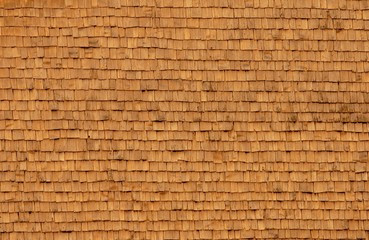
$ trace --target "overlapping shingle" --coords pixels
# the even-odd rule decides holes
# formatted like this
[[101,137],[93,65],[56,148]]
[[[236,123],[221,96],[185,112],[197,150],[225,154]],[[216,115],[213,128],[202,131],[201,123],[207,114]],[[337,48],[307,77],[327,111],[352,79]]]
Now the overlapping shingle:
[[368,100],[368,5],[366,1],[292,1],[234,0],[230,1],[148,0],[86,1],[58,0],[0,1],[0,196],[0,235],[2,239],[331,239],[369,239],[368,202]]

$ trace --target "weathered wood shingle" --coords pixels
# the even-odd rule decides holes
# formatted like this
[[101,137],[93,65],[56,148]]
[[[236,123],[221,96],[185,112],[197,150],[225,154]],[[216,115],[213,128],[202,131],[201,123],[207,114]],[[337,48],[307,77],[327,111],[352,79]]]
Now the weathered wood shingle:
[[369,239],[368,124],[369,118],[368,3],[364,1],[306,0],[234,0],[230,1],[150,0],[79,1],[75,0],[5,0],[0,2],[0,239],[325,239]]

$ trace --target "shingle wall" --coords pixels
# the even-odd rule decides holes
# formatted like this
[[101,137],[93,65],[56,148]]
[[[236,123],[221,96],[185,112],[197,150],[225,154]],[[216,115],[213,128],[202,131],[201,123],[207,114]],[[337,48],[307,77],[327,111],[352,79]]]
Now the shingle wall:
[[140,0],[102,1],[52,0],[3,0],[0,4],[0,239],[332,239],[367,239],[369,229],[368,136],[369,106],[369,2],[349,0]]

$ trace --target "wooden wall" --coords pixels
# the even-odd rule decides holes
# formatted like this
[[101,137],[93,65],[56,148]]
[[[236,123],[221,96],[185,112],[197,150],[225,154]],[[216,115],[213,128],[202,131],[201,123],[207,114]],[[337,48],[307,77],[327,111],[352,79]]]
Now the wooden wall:
[[0,239],[321,239],[367,239],[369,227],[368,136],[369,104],[369,2],[351,0],[159,0],[2,0],[0,7]]

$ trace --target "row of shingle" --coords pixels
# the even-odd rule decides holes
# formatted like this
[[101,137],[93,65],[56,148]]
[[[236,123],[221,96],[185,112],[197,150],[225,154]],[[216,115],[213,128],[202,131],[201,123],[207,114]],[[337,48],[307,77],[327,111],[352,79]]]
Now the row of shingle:
[[[66,230],[64,224],[61,228],[61,231],[57,232],[45,232],[47,233],[37,232],[33,233],[36,238],[42,240],[54,239],[61,240],[68,238],[75,239],[122,239],[126,240],[131,239],[163,239],[167,240],[184,239],[220,239],[224,240],[233,239],[273,239],[277,238],[296,239],[337,239],[354,240],[363,239],[367,236],[365,232],[361,230],[357,231],[349,230],[300,230],[296,229],[290,230],[270,230],[263,228],[263,230],[214,230],[210,229],[206,230],[192,230],[182,231],[171,229],[172,230],[140,231],[134,228],[119,230],[112,225],[107,227],[106,226],[106,231],[100,230],[93,230],[80,232],[76,231]],[[30,237],[30,232],[13,232],[11,233],[4,233],[4,237],[7,239],[25,239]],[[298,225],[296,223],[291,222],[291,225]],[[143,224],[142,228],[147,227]],[[47,226],[51,228],[53,226]]]
[[[248,18],[241,16],[237,16],[217,18],[213,16],[203,17],[192,17],[192,18],[176,16],[177,17],[165,16],[158,17],[148,16],[143,16],[139,17],[131,16],[122,17],[114,16],[109,17],[105,16],[85,16],[84,20],[80,22],[80,18],[70,17],[31,17],[6,17],[2,22],[5,35],[18,36],[26,32],[34,36],[35,30],[39,29],[41,36],[47,33],[62,33],[62,35],[85,36],[96,36],[94,33],[98,35],[102,33],[107,34],[109,29],[124,28],[128,30],[130,28],[138,28],[151,27],[155,29],[143,29],[140,31],[153,31],[162,28],[178,28],[179,30],[186,27],[190,28],[211,29],[262,29],[266,30],[271,29],[285,29],[296,30],[300,29],[313,30],[317,29],[326,30],[330,29],[345,30],[364,30],[368,29],[367,19],[363,19],[356,16],[351,16],[346,19],[338,17],[333,20],[327,20],[327,16],[313,16],[306,19],[289,18],[284,16],[284,11],[273,16],[267,17],[256,16]],[[227,22],[229,25],[216,25],[221,22]],[[15,32],[18,28],[22,32]],[[137,37],[140,30],[136,30]],[[29,26],[24,29],[24,25]],[[104,24],[105,21],[110,24]],[[69,24],[64,23],[69,22]]]
[[[229,50],[225,53],[219,49],[205,50],[207,49],[194,49],[190,50],[159,48],[146,48],[119,50],[110,60],[101,59],[101,53],[104,55],[109,55],[113,48],[101,48],[98,50],[87,50],[75,48],[62,48],[58,54],[54,53],[59,49],[29,48],[11,48],[7,47],[2,49],[6,53],[3,57],[8,60],[8,63],[2,63],[2,67],[8,67],[14,61],[17,65],[13,68],[1,68],[1,77],[16,77],[22,75],[35,73],[35,69],[42,69],[46,72],[49,69],[61,70],[66,69],[104,69],[152,71],[160,63],[163,70],[170,69],[192,70],[196,66],[207,65],[216,62],[213,66],[205,71],[217,70],[226,65],[241,65],[238,70],[270,70],[276,72],[283,70],[312,70],[323,69],[325,65],[329,64],[333,65],[325,70],[327,71],[332,69],[345,71],[350,70],[355,70],[359,68],[369,69],[367,64],[368,52],[359,50],[355,51],[323,51],[319,50],[303,51],[297,54],[296,50],[280,50],[272,51],[264,46],[262,50]],[[264,67],[260,64],[270,64]],[[309,64],[309,66],[303,66],[303,64]],[[249,60],[254,57],[253,61]],[[224,66],[220,66],[223,62]],[[31,65],[34,69],[30,69]],[[205,70],[204,68],[198,70]]]
[[50,0],[48,1],[35,2],[31,1],[27,2],[5,1],[0,5],[6,9],[23,8],[61,8],[66,7],[77,8],[81,9],[86,8],[96,8],[94,7],[102,8],[106,7],[118,9],[122,7],[139,7],[143,6],[162,7],[174,8],[177,7],[194,7],[209,8],[213,7],[232,8],[243,8],[247,7],[260,8],[268,8],[272,7],[301,9],[312,9],[316,8],[331,9],[336,9],[334,10],[350,8],[348,9],[369,9],[368,3],[360,1],[338,2],[334,0],[318,1],[310,0],[306,0],[302,2],[298,1],[292,1],[285,0],[268,2],[270,1],[250,0],[234,0],[230,2],[226,1],[216,0],[210,2],[206,2],[191,0],[148,0],[144,1],[126,0],[104,1],[78,1]]
[[[248,85],[247,80],[255,83],[267,80],[276,82],[280,81],[284,81],[288,82],[287,90],[290,86],[291,82],[314,82],[330,82],[335,83],[342,82],[346,83],[351,81],[368,81],[369,74],[365,72],[364,66],[364,62],[339,63],[335,67],[333,63],[322,63],[306,62],[302,63],[296,62],[283,62],[278,64],[281,70],[272,72],[273,62],[266,62],[260,61],[261,66],[260,70],[254,69],[250,69],[249,63],[244,61],[228,61],[224,60],[220,61],[188,61],[164,60],[153,61],[155,64],[144,64],[143,60],[128,60],[115,61],[115,66],[108,65],[107,69],[104,73],[100,73],[95,69],[63,69],[59,68],[47,69],[42,68],[34,69],[21,69],[13,70],[5,69],[1,71],[2,77],[7,79],[12,72],[12,78],[32,79],[54,81],[75,79],[84,80],[90,80],[95,84],[102,80],[108,80],[112,78],[123,80],[132,80],[149,79],[157,81],[164,80],[172,80],[180,83],[182,82],[177,80],[189,80],[199,77],[207,77],[206,81],[218,81],[222,78],[227,82],[242,84],[241,81]],[[318,67],[317,71],[308,71],[309,66],[314,66]],[[318,69],[324,69],[325,66],[330,70],[323,72],[319,72]],[[342,67],[346,70],[338,71],[338,67]],[[206,76],[202,76],[207,69]],[[158,67],[163,70],[158,72]],[[183,74],[182,77],[175,74]],[[104,89],[110,88],[106,85]],[[347,85],[349,89],[352,86]]]
[[[109,100],[98,97],[88,97],[78,100],[74,100],[69,96],[56,100],[52,100],[42,95],[38,95],[42,100],[20,101],[22,100],[9,101],[9,98],[3,99],[0,105],[2,119],[9,120],[13,117],[20,120],[41,120],[41,116],[46,120],[56,120],[60,119],[71,120],[110,120],[116,121],[129,120],[162,122],[166,121],[192,121],[196,122],[205,121],[247,122],[262,121],[272,122],[280,121],[309,121],[320,122],[324,119],[335,122],[348,118],[352,120],[356,119],[365,122],[368,108],[366,100],[360,100],[343,95],[346,99],[337,104],[332,104],[332,101],[321,97],[321,95],[309,95],[308,98],[317,97],[322,98],[311,102],[305,101],[298,101],[294,94],[277,96],[272,99],[280,98],[280,102],[271,99],[267,104],[268,98],[260,99],[240,96],[236,97],[229,96],[229,106],[226,101],[218,99],[216,94],[209,93],[201,97],[195,95],[192,101],[188,98],[155,96],[151,94],[140,94],[141,100],[136,100],[130,92],[126,95]],[[110,109],[105,107],[110,104],[115,106]],[[243,114],[237,116],[236,111]],[[253,115],[245,113],[251,111]],[[208,103],[204,100],[214,101]],[[141,120],[135,118],[142,116]],[[333,94],[333,99],[338,99]],[[112,104],[111,101],[118,101]]]
[[[196,139],[196,141],[202,141],[211,140],[216,141],[239,142],[250,144],[255,139],[265,142],[273,142],[282,141],[286,143],[298,142],[302,141],[306,143],[317,141],[321,144],[335,144],[338,150],[347,144],[353,145],[349,142],[356,142],[351,148],[364,144],[368,139],[368,135],[362,131],[369,125],[352,123],[346,124],[335,124],[321,123],[315,124],[316,128],[314,133],[310,130],[305,129],[286,131],[286,129],[277,129],[288,124],[261,123],[253,122],[243,125],[243,129],[236,124],[239,129],[223,130],[219,130],[220,124],[210,124],[214,131],[206,130],[209,126],[209,121],[202,124],[189,122],[176,125],[172,122],[168,122],[165,124],[155,124],[143,121],[138,123],[117,124],[113,122],[106,122],[105,126],[109,126],[110,123],[115,127],[107,127],[99,130],[99,123],[88,123],[57,120],[52,120],[52,123],[46,124],[42,124],[34,122],[28,125],[26,121],[15,124],[6,124],[3,120],[2,125],[5,129],[1,134],[2,140],[21,140],[28,141],[24,144],[35,145],[39,145],[41,140],[48,139],[56,140],[62,137],[69,139],[89,139],[89,141],[100,140],[107,138],[111,140],[131,140],[154,141],[157,137],[159,141],[169,140],[179,140]],[[229,124],[234,127],[235,122],[228,122],[225,125]],[[340,140],[337,142],[332,142],[332,140]],[[329,132],[329,136],[324,134]],[[91,127],[95,127],[93,131]]]
[[[199,171],[194,171],[187,175],[185,171],[157,171],[147,163],[145,168],[137,165],[140,163],[128,164],[128,168],[137,169],[127,171],[125,176],[120,176],[120,171],[102,170],[98,171],[93,169],[92,162],[86,160],[86,165],[78,164],[72,161],[67,165],[76,166],[72,174],[67,170],[30,171],[26,174],[21,172],[15,174],[9,171],[4,171],[1,181],[2,192],[16,191],[20,186],[15,185],[25,183],[21,186],[25,192],[68,192],[72,193],[79,192],[86,192],[91,187],[104,191],[119,190],[125,192],[132,190],[129,184],[147,182],[142,192],[168,191],[181,194],[184,192],[200,190],[208,198],[217,192],[244,192],[238,189],[247,188],[250,193],[257,192],[257,188],[261,186],[265,188],[265,192],[261,193],[260,196],[270,193],[280,193],[279,197],[288,193],[309,193],[315,195],[309,196],[310,201],[316,200],[337,202],[344,201],[356,201],[355,197],[362,193],[362,198],[367,199],[369,195],[365,190],[368,186],[365,163],[357,163],[353,171],[345,171],[297,172],[293,173],[294,181],[288,180],[288,175],[281,172],[271,171],[259,172],[255,171],[243,172],[214,172],[222,169],[210,168],[207,172]],[[318,175],[319,181],[312,182],[312,175]],[[235,188],[227,190],[225,188],[230,182]],[[297,180],[298,174],[305,177]],[[36,188],[32,187],[32,183],[36,183]],[[328,196],[321,193],[333,193]],[[172,166],[168,162],[165,166]],[[346,196],[339,195],[344,192]],[[264,162],[269,165],[274,163]],[[2,196],[3,201],[7,196]],[[285,164],[279,164],[279,168]],[[181,165],[175,168],[183,168]],[[62,183],[66,184],[63,189]],[[130,161],[134,162],[144,162],[142,161]]]
[[[249,221],[260,220],[273,221],[277,223],[295,220],[304,225],[309,223],[310,227],[305,226],[300,229],[342,229],[342,226],[331,226],[321,225],[319,221],[341,223],[348,222],[351,230],[361,230],[363,223],[362,218],[366,216],[365,212],[355,210],[351,211],[346,211],[335,209],[323,210],[301,209],[296,210],[291,209],[288,217],[283,215],[284,210],[279,210],[281,217],[266,217],[262,215],[274,211],[278,212],[278,209],[274,210],[243,210],[239,211],[235,210],[230,211],[229,207],[225,208],[220,204],[209,202],[205,202],[209,205],[204,206],[200,204],[191,202],[178,202],[178,206],[184,206],[184,208],[180,208],[173,211],[170,206],[170,202],[164,202],[162,207],[169,204],[168,210],[160,209],[166,213],[172,210],[172,221],[187,221],[190,223],[189,217],[195,217],[194,221],[204,221],[212,219],[217,222],[221,220],[226,223],[231,220],[237,223],[235,217],[248,217]],[[149,218],[152,224],[159,224],[170,219],[157,214],[155,211],[161,208],[156,206],[160,203],[154,203],[150,204],[151,209],[142,208],[135,202],[131,204],[126,202],[118,201],[116,205],[122,205],[121,209],[110,207],[110,211],[106,211],[106,204],[99,204],[92,202],[95,207],[86,207],[85,203],[75,204],[76,211],[53,212],[49,211],[49,205],[63,205],[67,203],[59,202],[56,204],[45,202],[38,204],[43,207],[44,211],[35,211],[28,214],[20,212],[19,215],[24,218],[23,222],[27,220],[32,223],[37,223],[41,221],[36,217],[45,217],[45,222],[52,222],[47,219],[56,216],[56,223],[68,223],[94,222],[98,221],[102,222],[110,220],[112,215],[117,215],[113,211],[118,211],[123,213],[121,217],[115,216],[113,220],[121,220],[142,222],[144,218]],[[12,213],[4,215],[5,224],[12,224],[19,219]],[[341,218],[322,218],[322,214],[330,214],[327,216],[334,216],[339,214]],[[309,219],[308,217],[298,217],[302,212],[308,216],[312,216],[311,211],[315,215]],[[269,228],[274,229],[287,229],[286,225],[282,228],[280,225]],[[191,206],[195,206],[196,210],[192,212],[188,210]],[[90,216],[94,211],[100,213],[91,218]],[[214,207],[214,205],[219,206],[216,210],[211,211],[210,207]],[[105,210],[96,211],[96,207],[100,207]],[[72,216],[72,219],[63,219],[68,215]],[[81,212],[81,204],[85,210],[85,212]],[[205,216],[199,217],[197,216],[203,212]],[[228,202],[227,205],[236,203],[234,202]],[[342,220],[342,217],[346,217],[348,220]],[[140,217],[139,211],[144,212]],[[27,206],[27,210],[33,209]],[[13,222],[7,222],[7,218]],[[355,215],[351,213],[355,211]],[[236,204],[239,205],[246,205],[244,204]],[[12,205],[18,205],[17,203]]]
[[[29,111],[40,110],[49,110],[53,111],[62,110],[77,110],[76,107],[81,107],[81,111],[87,110],[136,111],[155,110],[180,112],[185,111],[219,111],[221,112],[252,111],[301,112],[305,112],[318,113],[322,112],[343,113],[360,113],[365,114],[367,108],[368,94],[360,92],[356,94],[352,91],[340,92],[299,90],[280,93],[277,92],[280,88],[275,84],[265,88],[263,84],[259,84],[262,86],[253,86],[243,91],[250,91],[249,95],[239,92],[207,90],[193,91],[183,91],[171,90],[175,93],[170,95],[164,95],[169,91],[161,90],[147,89],[147,87],[138,87],[142,89],[122,90],[113,91],[107,93],[108,90],[103,91],[89,90],[40,90],[36,91],[32,90],[5,90],[0,92],[4,94],[0,99],[3,101],[0,105],[2,110],[18,110],[25,111],[29,107]],[[25,95],[31,99],[27,101],[24,100]],[[110,104],[112,105],[111,109],[105,107]],[[12,96],[15,100],[9,101]],[[22,99],[20,94],[24,94]],[[306,96],[305,100],[302,95]]]
[[[65,199],[61,197],[66,192],[58,192],[52,197],[47,197],[36,204],[32,201],[16,202],[8,202],[9,209],[3,208],[9,213],[4,215],[4,221],[6,221],[6,216],[12,216],[14,222],[16,217],[13,213],[19,212],[21,214],[27,212],[44,214],[48,212],[55,212],[64,215],[75,213],[77,215],[91,214],[93,211],[103,213],[107,212],[107,207],[114,215],[116,211],[122,211],[136,210],[136,214],[148,212],[151,215],[158,215],[157,210],[170,211],[193,212],[197,215],[203,211],[213,213],[213,215],[223,216],[238,212],[241,215],[249,215],[250,219],[255,219],[254,214],[266,214],[264,218],[269,219],[281,220],[304,219],[323,221],[332,220],[342,220],[346,219],[354,222],[365,219],[368,213],[364,210],[358,210],[364,206],[355,204],[355,201],[347,200],[343,200],[339,202],[335,202],[318,199],[310,202],[325,210],[315,208],[303,207],[308,199],[303,197],[299,200],[291,200],[281,195],[292,195],[291,193],[279,194],[269,193],[270,199],[267,204],[272,204],[275,202],[286,202],[281,206],[275,205],[275,207],[263,208],[259,201],[255,201],[255,199],[234,201],[229,200],[225,201],[208,200],[206,201],[197,198],[197,192],[189,192],[183,193],[184,200],[180,201],[169,201],[166,192],[156,193],[149,203],[143,205],[138,201],[126,198],[122,199],[113,191],[101,191],[101,195],[97,192],[86,194],[82,192],[69,194],[71,198],[79,200],[69,200],[70,204]],[[308,196],[314,194],[304,194],[298,193],[299,196]],[[274,216],[278,210],[282,214],[279,216]],[[141,194],[145,196],[150,194],[148,191]],[[50,192],[45,192],[45,196],[48,196]],[[164,199],[159,201],[160,195]],[[230,218],[223,217],[223,221]],[[248,204],[251,200],[254,205]],[[132,194],[127,191],[125,195]],[[138,195],[139,191],[132,193]],[[250,193],[255,196],[255,191]],[[237,220],[234,215],[232,220]],[[41,192],[35,192],[38,196]],[[347,207],[353,208],[347,211]],[[283,213],[288,209],[287,214]],[[225,192],[227,195],[233,194]],[[84,201],[89,198],[89,201]]]
[[[219,94],[218,101],[233,99],[233,101],[261,101],[265,98],[274,103],[274,98],[287,95],[296,97],[301,93],[307,94],[322,95],[327,94],[331,99],[336,94],[338,98],[330,106],[343,107],[338,100],[348,98],[352,99],[349,103],[359,103],[367,101],[369,85],[364,79],[350,78],[356,76],[342,73],[330,72],[320,73],[316,72],[309,81],[297,78],[305,74],[297,71],[283,74],[276,72],[259,70],[256,77],[255,72],[231,71],[227,72],[215,71],[204,72],[198,71],[185,71],[189,76],[180,76],[176,79],[163,76],[161,79],[155,79],[156,72],[124,72],[117,79],[103,78],[104,74],[100,73],[97,79],[84,80],[66,79],[61,80],[55,79],[39,79],[25,78],[19,79],[9,78],[5,81],[0,81],[1,100],[9,101],[2,104],[8,105],[10,101],[26,101],[21,95],[31,101],[42,101],[47,100],[55,102],[69,100],[89,100],[96,101],[96,104],[105,104],[101,101],[117,100],[117,96],[131,96],[131,100],[140,101],[150,99],[150,95],[167,91],[168,95],[176,95],[181,99],[187,99],[180,94],[184,92],[197,96],[202,91],[207,93],[214,92]],[[364,106],[348,104],[346,110],[355,109],[355,111]],[[317,108],[325,107],[329,105],[315,104]],[[111,106],[115,110],[114,102],[110,102]],[[92,93],[96,97],[86,96]],[[278,73],[278,79],[273,78]],[[223,100],[223,94],[228,96]],[[267,97],[260,96],[260,94],[267,95]],[[299,101],[304,101],[299,96]],[[140,98],[134,98],[137,94]],[[106,71],[113,73],[115,71]]]
[[[30,17],[53,18],[57,21],[61,18],[69,18],[74,19],[77,15],[83,17],[104,17],[111,18],[113,24],[120,21],[116,17],[134,17],[138,18],[142,17],[165,18],[215,18],[250,18],[250,19],[259,17],[272,18],[276,18],[299,19],[303,20],[315,18],[320,19],[331,17],[334,19],[368,19],[369,8],[344,8],[338,9],[316,8],[304,8],[274,5],[268,8],[249,7],[231,8],[233,7],[209,6],[205,7],[197,6],[166,7],[157,5],[145,6],[130,6],[124,5],[116,9],[104,7],[67,8],[59,8],[55,9],[44,6],[42,8],[32,7],[12,8],[14,9],[4,8],[0,9],[8,18],[1,20],[6,22],[13,21],[16,23],[24,20],[16,19],[10,17],[17,16],[26,19]],[[45,25],[45,23],[40,22],[36,25]],[[67,23],[59,23],[64,27]],[[20,14],[21,9],[27,9]],[[82,22],[74,24],[81,24]],[[350,1],[351,3],[356,1]]]
[[[307,45],[300,42],[293,43],[288,41],[281,42],[282,44],[273,47],[274,42],[266,41],[257,44],[247,40],[241,41],[224,41],[220,44],[213,41],[203,42],[196,46],[191,42],[184,43],[179,41],[166,47],[139,47],[135,48],[129,47],[118,48],[120,47],[108,48],[107,46],[98,48],[70,47],[43,47],[45,46],[22,47],[16,48],[7,46],[1,47],[2,50],[7,52],[0,64],[2,68],[9,68],[12,62],[16,62],[15,69],[25,69],[26,67],[43,68],[72,68],[112,69],[106,63],[114,64],[121,63],[128,63],[123,59],[138,60],[146,59],[148,68],[141,71],[146,71],[150,70],[152,64],[159,62],[163,59],[170,60],[178,60],[178,62],[185,62],[182,60],[197,61],[210,61],[225,60],[230,61],[241,60],[245,61],[250,65],[248,70],[259,68],[262,61],[273,65],[269,68],[274,71],[283,70],[277,65],[288,64],[296,65],[296,63],[307,62],[314,65],[309,68],[315,69],[323,64],[317,64],[316,61],[321,62],[331,62],[335,67],[340,65],[339,61],[343,64],[358,62],[365,62],[368,57],[367,49],[369,45],[365,44],[359,44],[354,47],[350,41],[344,44],[347,47],[341,48],[339,41],[333,50],[330,43],[305,41]],[[247,44],[243,48],[226,47],[227,44],[237,46]],[[344,65],[341,70],[345,71],[348,67]],[[12,44],[15,44],[13,40],[9,39]],[[100,59],[105,58],[109,57],[109,59]],[[326,70],[330,70],[329,66]]]
[[[287,40],[312,41],[316,44],[320,41],[337,41],[337,44],[342,42],[353,41],[358,41],[358,44],[364,44],[368,39],[367,34],[361,34],[362,30],[349,30],[333,28],[321,29],[290,29],[290,27],[283,29],[277,29],[273,28],[269,29],[247,27],[243,28],[238,26],[230,29],[221,29],[217,27],[213,29],[205,28],[187,26],[182,28],[176,28],[172,27],[156,29],[146,28],[141,28],[109,27],[98,27],[84,28],[81,30],[73,29],[73,31],[82,31],[84,30],[97,32],[92,36],[77,35],[73,36],[72,32],[72,28],[61,30],[57,27],[49,29],[43,28],[3,27],[3,35],[10,38],[8,41],[5,37],[2,41],[12,46],[23,46],[12,42],[8,42],[12,39],[19,40],[23,37],[25,46],[61,46],[88,47],[97,47],[96,39],[100,39],[103,44],[116,48],[126,46],[130,47],[135,42],[143,42],[148,47],[158,47],[168,45],[167,40],[176,40],[180,44],[197,40],[194,44],[205,45],[206,41],[216,40],[217,42],[233,40],[241,42],[240,38],[255,41],[255,39],[260,40],[278,41]],[[347,44],[345,49],[352,50]],[[40,35],[40,37],[36,43],[35,38]],[[224,47],[221,49],[228,49],[228,47]],[[141,47],[139,45],[134,47]]]
[[[345,150],[340,152],[318,151],[311,151],[304,154],[299,151],[272,150],[266,151],[226,151],[199,149],[197,145],[192,151],[173,151],[154,149],[144,151],[138,147],[130,148],[122,150],[117,150],[113,140],[105,144],[100,144],[100,150],[71,152],[60,153],[35,151],[31,149],[6,151],[1,155],[4,160],[15,158],[19,160],[20,164],[8,165],[2,165],[3,171],[13,171],[20,168],[24,169],[25,165],[31,171],[38,171],[41,169],[47,168],[48,164],[47,160],[54,161],[49,168],[61,170],[71,164],[72,169],[75,161],[86,159],[90,161],[97,161],[101,169],[109,169],[111,163],[111,168],[121,171],[125,171],[127,162],[119,160],[134,161],[139,162],[129,162],[135,166],[140,163],[145,167],[147,158],[152,168],[163,171],[167,168],[182,171],[178,166],[182,166],[185,171],[201,171],[201,168],[209,169],[215,162],[218,172],[231,171],[240,171],[238,164],[248,168],[251,166],[257,167],[255,170],[275,171],[284,167],[291,167],[291,169],[299,169],[299,174],[304,171],[319,170],[323,172],[328,171],[354,171],[356,165],[358,171],[365,168],[365,162],[368,158],[368,153],[364,143],[357,145],[354,139],[352,143],[347,142],[344,146]],[[260,159],[260,165],[247,165],[256,161],[255,159]],[[326,160],[319,165],[316,159],[323,159]],[[162,159],[162,163],[155,163],[155,158]],[[238,163],[233,159],[242,159],[242,163]],[[98,159],[110,159],[109,163]],[[333,160],[338,162],[336,164],[332,164]],[[286,164],[287,159],[292,163]],[[205,165],[200,165],[203,160]],[[226,165],[218,164],[227,162]],[[337,153],[340,157],[334,157]],[[29,148],[32,148],[30,141]],[[132,140],[131,142],[139,143]],[[26,164],[26,160],[30,161]],[[89,163],[85,163],[87,167]],[[277,172],[278,175],[282,173]]]

